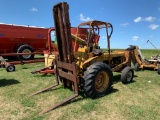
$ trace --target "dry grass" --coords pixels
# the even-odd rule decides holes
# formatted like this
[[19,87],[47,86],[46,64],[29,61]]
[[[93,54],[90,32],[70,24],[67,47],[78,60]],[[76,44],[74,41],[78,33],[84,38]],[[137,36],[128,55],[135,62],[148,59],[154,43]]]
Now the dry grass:
[[[103,119],[112,120],[138,120],[136,119],[145,120],[159,120],[160,118],[160,83],[160,77],[156,71],[151,70],[147,70],[135,72],[134,82],[127,85],[123,85],[120,81],[120,74],[114,72],[114,81],[113,88],[111,93],[103,97],[93,100],[84,96],[82,94],[73,101],[39,117],[38,113],[42,110],[54,104],[67,97],[68,97],[73,93],[69,89],[65,89],[64,90],[62,86],[58,86],[55,90],[52,90],[30,97],[29,96],[30,93],[37,91],[50,85],[55,83],[53,75],[49,75],[45,77],[40,74],[33,75],[29,72],[38,69],[44,66],[43,63],[36,63],[38,64],[18,65],[16,67],[16,71],[11,73],[7,73],[4,69],[0,69],[0,119],[3,120],[65,120],[85,120],[99,120]],[[149,51],[143,51],[144,55]]]

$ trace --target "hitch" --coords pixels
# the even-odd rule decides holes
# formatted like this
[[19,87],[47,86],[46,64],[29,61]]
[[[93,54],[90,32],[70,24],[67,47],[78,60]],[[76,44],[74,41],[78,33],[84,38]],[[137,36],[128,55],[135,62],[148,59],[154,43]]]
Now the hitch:
[[8,72],[12,72],[15,71],[15,66],[7,62],[6,61],[1,55],[0,57],[0,66],[4,68],[6,68],[7,73]]

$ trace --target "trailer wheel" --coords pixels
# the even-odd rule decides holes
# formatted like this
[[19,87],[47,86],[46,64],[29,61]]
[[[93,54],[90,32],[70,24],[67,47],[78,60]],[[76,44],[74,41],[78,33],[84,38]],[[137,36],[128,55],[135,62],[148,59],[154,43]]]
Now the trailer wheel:
[[111,88],[113,76],[113,74],[109,66],[104,63],[98,62],[96,63],[95,63],[89,66],[85,72],[84,73],[83,79],[84,81],[84,92],[88,97],[93,98],[103,96],[109,93]]
[[137,71],[139,71],[139,67],[140,67],[139,63],[136,63],[134,66],[134,70]]
[[132,68],[128,66],[126,67],[122,70],[121,77],[121,81],[123,84],[127,84],[133,81],[134,72]]
[[7,72],[11,72],[15,71],[15,66],[10,64],[5,67]]
[[[29,53],[34,52],[34,50],[30,45],[24,44],[25,45],[21,45],[17,50],[17,53]],[[23,60],[30,60],[34,59],[34,55],[33,54],[31,55],[20,55],[19,54],[18,59]]]
[[160,76],[160,64],[158,64],[158,73]]

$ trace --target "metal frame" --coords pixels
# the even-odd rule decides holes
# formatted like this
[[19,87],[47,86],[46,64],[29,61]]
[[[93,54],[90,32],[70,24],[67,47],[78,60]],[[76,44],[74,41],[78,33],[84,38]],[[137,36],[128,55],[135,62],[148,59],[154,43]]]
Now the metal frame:
[[[44,52],[48,54],[59,54],[55,51],[57,51],[57,48],[55,44],[52,49],[51,46],[52,46],[51,39],[51,31],[56,30],[53,28],[49,28],[48,31],[48,50],[45,50],[42,52],[38,52],[26,53],[6,53],[0,54],[0,66],[2,67],[6,67],[6,65],[15,65],[19,64],[23,65],[24,64],[35,63],[40,62],[44,62],[44,59],[39,59],[29,60],[25,60],[19,59],[19,62],[18,60],[16,61],[8,62],[2,57],[9,56],[16,56],[25,55],[40,54],[44,54],[42,53]],[[46,67],[32,72],[30,72],[34,74],[35,73],[39,73],[37,72],[42,73],[46,73],[44,74],[49,73],[54,74],[54,70],[52,69],[47,69],[50,67]],[[19,56],[18,58],[20,58]]]
[[70,29],[69,16],[68,10],[69,8],[68,4],[65,2],[61,2],[63,3],[59,3],[54,6],[53,11],[55,24],[56,34],[58,44],[59,60],[56,60],[55,63],[55,70],[56,80],[56,84],[53,85],[43,89],[30,95],[31,96],[35,95],[48,90],[59,85],[59,79],[57,78],[61,77],[62,81],[64,87],[66,87],[67,82],[70,81],[71,85],[72,84],[74,92],[74,94],[68,98],[67,98],[56,104],[44,110],[39,113],[40,115],[50,111],[50,110],[54,109],[75,98],[79,95],[78,87],[78,83],[77,72],[76,63],[74,62],[73,55],[72,46]]
[[[78,69],[81,69],[76,65],[75,61],[75,55],[72,44],[73,35],[71,35],[69,15],[68,11],[69,7],[67,3],[66,2],[62,2],[57,4],[53,7],[54,21],[55,27],[57,40],[59,57],[55,62],[54,70],[56,77],[56,84],[50,86],[32,94],[30,95],[32,96],[48,90],[59,85],[59,79],[57,78],[60,78],[64,87],[71,87],[73,90],[73,95],[50,107],[46,109],[45,109],[39,113],[40,115],[50,111],[50,110],[54,109],[67,102],[72,100],[78,96],[79,94],[80,82],[79,77],[81,73]],[[112,34],[113,30],[113,26],[109,23],[98,21],[91,21],[87,23],[83,23],[78,26],[80,26],[85,24],[90,26],[94,29],[96,29],[92,27],[95,26],[97,30],[98,29],[102,28],[100,27],[105,27],[106,29],[107,38],[108,46],[108,53],[104,54],[109,56],[109,64],[112,57],[111,55],[113,55],[113,57],[118,56],[118,58],[120,54],[110,52],[110,38]],[[126,57],[127,59],[122,58],[124,62],[118,65],[112,69],[113,72],[113,70],[118,72],[122,69],[127,66],[130,66],[131,61],[130,58],[130,51],[125,51],[127,52],[122,51],[124,52],[121,52],[122,56]],[[93,57],[92,57],[84,63],[82,68],[87,68],[83,66],[85,66],[90,65],[91,61],[101,59],[102,56],[95,56]],[[79,41],[79,43],[82,43],[88,45],[87,41],[82,40],[75,36],[75,42]],[[107,32],[109,27],[111,27],[111,32]],[[102,61],[103,63],[103,58]]]
[[139,68],[143,69],[148,68],[153,68],[155,70],[159,69],[158,68],[159,63],[160,65],[160,60],[146,60],[142,54],[138,46],[129,45],[131,46],[133,50],[132,55],[132,61],[134,65],[137,63],[139,64]]
[[30,60],[23,60],[19,59],[19,61],[15,61],[7,62],[4,58],[3,56],[13,56],[26,55],[36,54],[40,54],[42,52],[38,53],[40,52],[35,52],[31,53],[11,53],[1,54],[0,57],[0,66],[2,67],[6,67],[8,65],[13,65],[22,64],[20,65],[31,63],[44,62],[44,59],[40,59]]

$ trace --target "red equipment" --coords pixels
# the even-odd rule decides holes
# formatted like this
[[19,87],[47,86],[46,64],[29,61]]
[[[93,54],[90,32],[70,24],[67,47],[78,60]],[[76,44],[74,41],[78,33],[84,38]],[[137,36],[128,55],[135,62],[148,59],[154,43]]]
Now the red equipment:
[[[46,75],[49,74],[55,74],[54,67],[56,56],[58,55],[58,51],[57,53],[58,49],[56,45],[55,47],[55,44],[52,43],[52,45],[50,41],[48,41],[49,45],[48,46],[48,51],[46,50],[44,51],[45,61],[45,67],[31,72],[33,74],[41,73]],[[80,38],[85,40],[87,38],[86,34],[87,36],[86,32],[87,34],[87,29],[85,28],[79,28],[78,31],[76,27],[72,27],[71,29],[70,27],[70,30],[73,42],[72,43],[73,51],[76,52],[77,52],[79,46],[76,42],[75,44],[75,38],[76,36]],[[55,49],[51,50],[51,47]],[[48,37],[50,37],[49,35]]]
[[[43,52],[44,49],[47,49],[46,42],[47,44],[48,38],[48,30],[49,32],[50,28],[41,28],[30,26],[25,26],[6,24],[0,24],[0,52],[1,56],[5,56],[2,54],[11,53],[24,53],[39,52]],[[24,60],[29,60],[34,58],[34,54],[30,55],[23,55],[19,57]],[[9,56],[6,58],[13,58],[13,56]]]
[[[51,51],[56,51],[57,49],[56,45],[51,41],[51,32],[55,30],[54,28],[39,28],[31,27],[17,26],[2,24],[0,24],[0,66],[1,67],[5,67],[7,72],[11,72],[15,70],[15,66],[13,65],[19,64],[23,64],[40,62],[44,62],[44,59],[37,59],[31,60],[33,59],[35,54],[41,54],[46,53],[50,54],[53,52]],[[8,62],[2,57],[6,57],[10,59],[16,58],[15,57],[15,56],[17,57],[19,61],[16,61]],[[34,48],[31,47],[34,46]],[[5,27],[6,25],[6,29]],[[2,27],[2,31],[1,29]],[[18,33],[19,31],[19,35]]]

